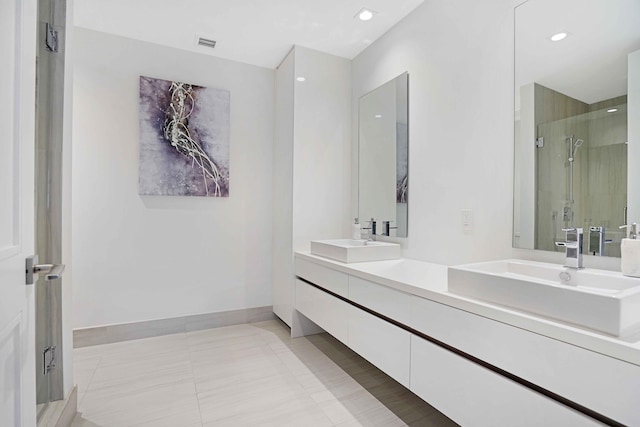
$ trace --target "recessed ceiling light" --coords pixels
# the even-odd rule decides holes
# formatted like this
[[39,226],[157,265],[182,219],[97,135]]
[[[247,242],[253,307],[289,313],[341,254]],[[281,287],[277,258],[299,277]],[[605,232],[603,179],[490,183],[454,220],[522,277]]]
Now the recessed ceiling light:
[[610,108],[612,109],[608,109],[607,112],[610,113],[616,112],[619,110],[616,108]]
[[566,38],[569,35],[565,32],[561,32],[555,34],[550,37],[551,41],[560,41]]
[[366,21],[371,20],[376,12],[370,9],[366,8],[362,8],[355,16],[359,19],[363,21]]
[[306,79],[305,77],[299,76],[301,77],[297,77],[296,80],[300,82],[304,82]]
[[381,114],[377,114],[376,113],[375,118],[380,118],[383,116]]

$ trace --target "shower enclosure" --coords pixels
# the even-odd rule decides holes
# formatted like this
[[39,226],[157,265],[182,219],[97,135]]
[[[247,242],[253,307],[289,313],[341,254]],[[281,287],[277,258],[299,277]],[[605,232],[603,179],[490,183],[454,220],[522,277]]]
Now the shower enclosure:
[[605,105],[586,113],[537,125],[536,174],[536,248],[551,251],[563,251],[554,244],[565,239],[563,228],[582,227],[585,231],[585,254],[620,256],[620,239],[624,236],[617,227],[626,223],[627,177],[627,128],[626,97],[616,98],[617,103]]
[[[63,135],[62,126],[64,75],[64,61],[66,0],[38,0],[38,48],[37,65],[35,179],[36,186],[35,201],[36,228],[35,248],[40,259],[55,264],[61,264],[62,238],[62,147]],[[42,418],[50,402],[63,399],[61,300],[61,279],[46,282],[42,277],[35,283],[36,315],[36,365],[37,411],[38,421]]]

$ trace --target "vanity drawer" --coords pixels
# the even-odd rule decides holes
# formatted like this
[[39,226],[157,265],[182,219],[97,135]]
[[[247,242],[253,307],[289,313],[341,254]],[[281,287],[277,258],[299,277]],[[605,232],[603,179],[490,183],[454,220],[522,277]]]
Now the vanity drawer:
[[431,343],[417,336],[411,335],[411,391],[461,425],[490,426],[594,426],[601,424],[590,418],[495,373]]
[[620,360],[490,319],[418,297],[412,295],[411,327],[423,333],[545,389],[626,425],[640,425],[640,414],[636,400],[640,393],[640,367]]
[[383,320],[353,306],[349,306],[349,337],[348,346],[353,350],[391,377],[406,387],[409,388],[410,350],[410,333]]
[[400,291],[384,286],[373,283],[353,276],[349,276],[349,299],[359,304],[385,316],[404,324],[410,323],[411,301],[411,296]]
[[300,277],[314,284],[346,298],[348,295],[348,276],[347,274],[304,260],[296,258],[295,261],[295,274]]
[[304,315],[337,339],[347,344],[348,332],[348,318],[350,305],[339,299],[298,279],[296,281],[295,308]]

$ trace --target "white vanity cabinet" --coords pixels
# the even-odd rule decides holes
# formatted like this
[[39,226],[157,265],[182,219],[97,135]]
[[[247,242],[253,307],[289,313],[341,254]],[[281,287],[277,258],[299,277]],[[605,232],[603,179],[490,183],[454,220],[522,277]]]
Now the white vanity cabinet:
[[402,329],[344,301],[337,296],[353,301],[357,297],[366,308],[369,303],[379,311],[388,315],[403,313],[408,317],[410,312],[411,296],[304,260],[296,260],[296,274],[304,280],[296,279],[295,309],[400,383],[409,389],[410,347],[410,333]]
[[405,282],[393,282],[388,276],[375,283],[376,275],[362,273],[342,264],[315,262],[312,257],[296,257],[296,310],[333,335],[366,359],[459,424],[478,426],[579,426],[602,425],[598,420],[613,421],[621,425],[640,425],[640,366],[587,349],[426,298],[423,292],[409,293],[413,288]]
[[410,326],[434,338],[549,391],[627,425],[640,425],[640,406],[637,402],[640,397],[640,367],[623,361],[572,345],[445,305],[414,296],[412,300],[411,322]]
[[400,328],[356,307],[351,306],[349,314],[349,335],[348,346],[357,353],[394,379],[406,387],[410,388],[410,356],[411,334],[405,330]]
[[403,324],[408,324],[410,320],[411,306],[411,295],[353,276],[349,276],[348,287],[348,296],[349,300],[353,301],[373,311]]
[[349,275],[345,273],[328,268],[305,260],[297,259],[295,261],[295,268],[296,276],[300,277],[318,286],[342,297],[348,297],[348,287]]
[[411,391],[462,426],[529,426],[533,427],[546,426],[596,426],[602,424],[586,416],[485,368],[467,360],[421,338],[414,335],[411,338]]
[[348,346],[348,336],[349,314],[351,306],[347,303],[325,292],[298,279],[295,286],[295,309],[310,319],[327,332]]

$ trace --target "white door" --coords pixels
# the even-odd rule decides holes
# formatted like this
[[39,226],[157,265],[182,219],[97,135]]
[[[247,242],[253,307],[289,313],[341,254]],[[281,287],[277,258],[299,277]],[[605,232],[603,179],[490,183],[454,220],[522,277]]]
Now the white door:
[[35,337],[34,288],[25,284],[25,258],[34,251],[34,162],[36,23],[36,2],[32,0],[0,0],[0,426],[19,426],[30,427],[36,425],[35,378]]

